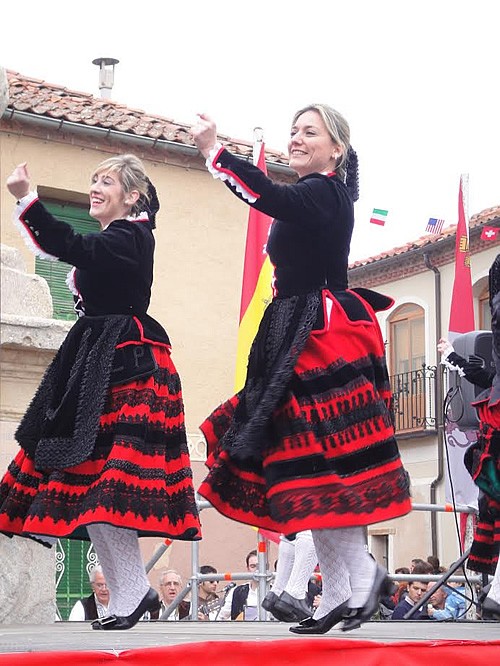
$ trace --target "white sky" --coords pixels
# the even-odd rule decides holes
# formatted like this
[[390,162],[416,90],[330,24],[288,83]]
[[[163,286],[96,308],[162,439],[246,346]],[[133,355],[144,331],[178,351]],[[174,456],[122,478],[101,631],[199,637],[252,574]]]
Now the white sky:
[[[20,4],[3,2],[1,9],[0,65],[35,78],[98,95],[98,69],[91,61],[101,56],[118,58],[112,99],[125,105],[189,124],[201,110],[213,116],[221,133],[251,141],[255,125],[263,126],[267,147],[285,151],[292,113],[309,102],[327,102],[342,112],[350,123],[352,143],[360,159],[360,199],[356,206],[356,224],[350,260],[365,258],[422,236],[429,217],[445,218],[445,226],[456,223],[460,173],[469,173],[469,215],[500,204],[500,2],[496,0],[423,0],[411,3],[404,0],[214,0],[86,1],[71,3],[54,0],[25,0]],[[372,226],[368,221],[373,207],[390,210],[385,227]]]

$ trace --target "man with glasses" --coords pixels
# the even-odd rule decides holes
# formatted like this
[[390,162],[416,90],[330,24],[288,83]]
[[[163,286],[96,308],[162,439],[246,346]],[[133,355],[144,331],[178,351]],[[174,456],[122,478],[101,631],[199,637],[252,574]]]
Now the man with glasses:
[[[174,570],[168,570],[161,573],[159,580],[159,588],[161,604],[160,617],[163,613],[171,604],[181,590],[182,586],[182,579],[179,573]],[[173,621],[182,620],[189,617],[190,603],[183,598],[179,603],[173,612],[168,616],[167,621]]]
[[93,620],[108,616],[109,592],[101,567],[97,565],[89,572],[89,580],[92,591],[91,595],[76,602],[71,611],[68,620],[71,621],[82,621]]

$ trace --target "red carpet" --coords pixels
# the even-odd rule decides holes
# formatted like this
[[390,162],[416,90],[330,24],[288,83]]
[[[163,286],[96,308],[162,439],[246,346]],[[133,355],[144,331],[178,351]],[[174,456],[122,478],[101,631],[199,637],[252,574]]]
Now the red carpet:
[[0,654],[0,664],[8,666],[90,666],[115,663],[119,666],[153,666],[172,663],[178,666],[199,666],[206,664],[221,666],[236,666],[275,665],[325,666],[331,664],[338,666],[386,666],[391,663],[400,666],[417,666],[434,663],[457,666],[470,666],[500,663],[500,641],[428,641],[377,643],[369,641],[321,638],[266,641],[212,641],[170,646],[127,650],[117,653],[98,651],[38,652]]

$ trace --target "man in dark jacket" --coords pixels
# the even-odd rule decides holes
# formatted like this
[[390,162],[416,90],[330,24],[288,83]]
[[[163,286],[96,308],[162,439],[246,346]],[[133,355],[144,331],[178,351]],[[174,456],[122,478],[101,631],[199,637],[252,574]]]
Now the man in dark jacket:
[[[392,614],[391,620],[404,620],[406,614],[413,608],[415,604],[421,600],[423,596],[427,591],[427,583],[420,581],[411,581],[408,586],[408,591],[404,598],[396,605]],[[425,607],[424,609],[420,608],[411,618],[413,620],[429,619]]]
[[89,580],[92,590],[92,594],[76,602],[71,611],[69,617],[69,621],[81,621],[94,620],[108,615],[109,593],[101,567],[97,565],[89,572]]

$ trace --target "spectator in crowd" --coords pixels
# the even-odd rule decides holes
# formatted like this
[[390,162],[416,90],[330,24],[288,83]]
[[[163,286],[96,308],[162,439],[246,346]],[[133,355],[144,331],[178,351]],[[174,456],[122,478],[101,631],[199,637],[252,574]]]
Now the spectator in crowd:
[[72,621],[83,621],[94,620],[107,616],[110,594],[100,565],[96,565],[89,573],[89,581],[92,592],[88,597],[78,600],[74,605],[67,620]]
[[[400,581],[396,583],[398,588],[393,595],[392,600],[394,604],[393,609],[404,597],[408,591],[408,581]],[[409,575],[411,570],[407,567],[400,567],[395,569],[395,575],[402,574]]]
[[427,563],[431,564],[432,570],[431,574],[435,574],[438,575],[442,573],[439,558],[431,555],[427,557]]
[[[218,616],[217,620],[258,620],[257,605],[258,607],[257,594],[258,582],[254,577],[248,583],[234,587],[228,594]],[[251,550],[246,557],[246,568],[249,573],[254,574],[258,567],[258,558],[256,550]]]
[[[160,619],[163,614],[170,606],[182,588],[182,579],[179,573],[174,570],[168,570],[161,573],[159,580],[161,606],[160,613]],[[183,598],[179,603],[173,612],[168,616],[167,621],[173,621],[180,620],[189,617],[190,603]]]
[[[423,596],[427,591],[427,582],[420,580],[413,580],[408,583],[407,592],[395,607],[392,614],[391,619],[405,619],[404,617],[411,608],[420,602]],[[420,562],[416,561],[412,561],[413,565],[413,569],[412,573],[418,575],[429,575],[431,572],[431,565],[421,560]],[[411,618],[413,620],[428,619],[426,608],[420,607]]]
[[[198,586],[198,619],[202,621],[215,620],[220,611],[222,601],[216,592],[217,584],[217,580],[201,580]],[[200,575],[217,574],[217,569],[210,565],[204,565],[200,567]]]
[[[427,608],[427,613],[430,619],[437,621],[453,620],[461,619],[465,614],[465,599],[454,593],[453,588],[442,585],[433,594],[430,598]],[[428,590],[432,589],[436,582],[428,582]]]
[[306,597],[308,604],[314,609],[316,609],[321,601],[322,593],[322,581],[321,574],[319,569],[319,565],[317,565],[309,581],[308,586]]
[[424,574],[429,574],[433,573],[433,566],[427,560],[427,562],[420,558],[415,558],[411,560],[410,573],[414,573],[417,567],[417,573]]
[[[427,583],[422,581],[411,581],[408,585],[408,591],[403,600],[396,605],[392,613],[391,620],[404,620],[407,613],[414,607],[416,603],[420,602],[423,596],[427,591]],[[428,619],[426,609],[420,608],[410,619],[415,620]]]

